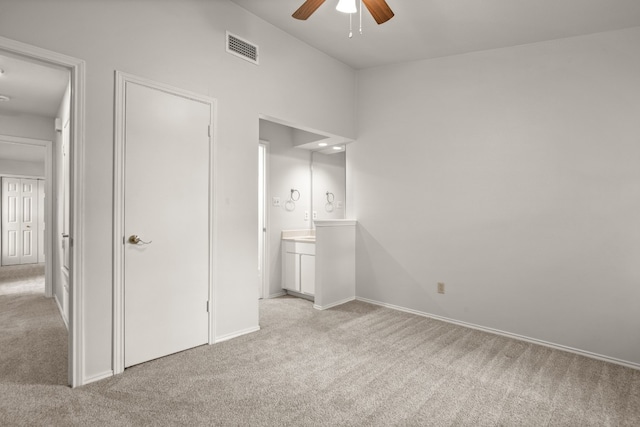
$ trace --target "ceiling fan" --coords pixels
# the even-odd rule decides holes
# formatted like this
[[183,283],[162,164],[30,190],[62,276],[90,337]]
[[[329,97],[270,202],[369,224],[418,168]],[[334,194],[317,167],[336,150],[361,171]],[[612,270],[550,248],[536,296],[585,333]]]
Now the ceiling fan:
[[[377,23],[381,24],[389,20],[394,16],[394,12],[389,7],[385,0],[362,0],[365,5]],[[309,18],[326,0],[306,0],[292,15],[295,19],[305,20]]]

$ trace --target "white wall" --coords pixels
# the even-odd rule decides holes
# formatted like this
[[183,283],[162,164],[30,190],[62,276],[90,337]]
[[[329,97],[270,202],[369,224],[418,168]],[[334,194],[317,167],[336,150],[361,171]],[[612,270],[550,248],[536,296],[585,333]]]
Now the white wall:
[[[0,158],[0,175],[20,175],[34,177],[45,177],[45,166],[44,162],[39,162],[19,161]],[[0,157],[2,157],[2,153],[0,151]],[[42,148],[43,152],[44,148]]]
[[[359,139],[347,152],[355,206],[349,212],[359,220],[357,248],[357,292],[358,296],[521,335],[640,364],[640,184],[640,142],[637,123],[640,116],[640,28],[626,30],[359,71]],[[436,294],[436,282],[446,283],[445,295]]]
[[[138,0],[119,2],[104,0],[85,2],[73,0],[3,0],[0,18],[0,35],[85,60],[87,64],[85,213],[85,292],[85,379],[95,378],[111,371],[112,293],[112,220],[114,71],[119,70],[218,98],[215,162],[216,193],[215,198],[216,243],[214,311],[217,337],[252,329],[259,323],[255,283],[257,248],[257,175],[256,152],[259,113],[346,137],[354,138],[355,74],[353,70],[304,44],[226,0],[165,2]],[[225,52],[225,29],[260,46],[260,65],[256,66]]]
[[[0,114],[0,135],[4,135],[52,141],[54,138],[54,120],[48,117],[25,114],[20,114],[10,115]],[[1,21],[3,17],[0,17],[0,23]],[[1,31],[0,29],[0,35],[3,35]]]
[[[268,205],[268,256],[269,291],[267,296],[278,294],[282,292],[281,258],[281,230],[309,229],[311,225],[310,221],[304,219],[304,212],[310,210],[311,190],[310,171],[311,151],[294,147],[294,133],[292,128],[264,120],[260,120],[260,140],[268,142],[267,160],[268,164],[268,190],[269,194]],[[286,209],[285,204],[291,197],[291,189],[297,189],[300,194],[299,200],[295,202],[295,209],[291,211]],[[281,207],[274,207],[272,201],[272,197],[280,197]]]

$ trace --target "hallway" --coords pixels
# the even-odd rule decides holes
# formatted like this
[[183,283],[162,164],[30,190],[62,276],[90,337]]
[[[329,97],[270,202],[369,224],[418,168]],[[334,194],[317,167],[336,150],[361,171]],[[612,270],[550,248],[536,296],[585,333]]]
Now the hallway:
[[2,332],[0,336],[0,376],[3,384],[58,385],[66,387],[68,382],[67,377],[67,332],[54,299],[44,297],[44,265],[24,265],[18,266],[0,267],[0,327]]
[[0,266],[0,295],[18,294],[22,294],[26,293],[31,294],[35,293],[44,294],[45,290],[45,268],[44,264],[24,264],[26,265],[4,266]]

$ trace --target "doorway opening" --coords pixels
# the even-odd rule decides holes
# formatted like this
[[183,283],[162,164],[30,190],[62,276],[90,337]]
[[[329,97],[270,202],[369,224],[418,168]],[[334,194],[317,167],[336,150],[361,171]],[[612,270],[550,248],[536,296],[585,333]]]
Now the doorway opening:
[[[116,71],[116,94],[114,200],[114,241],[113,372],[118,375],[131,366],[201,345],[214,343],[214,283],[213,267],[215,234],[214,211],[214,122],[215,102],[213,98],[140,77]],[[167,226],[185,220],[185,212],[192,232],[185,233],[183,228]],[[162,188],[162,192],[147,191],[154,186]],[[149,304],[150,294],[154,304]]]
[[[0,207],[1,211],[0,222],[0,279],[4,284],[0,293],[14,293],[20,290],[11,278],[30,277],[40,277],[39,290],[48,297],[52,297],[51,256],[51,235],[52,214],[51,197],[47,198],[47,194],[51,195],[51,150],[52,142],[48,141],[0,135]],[[35,284],[32,280],[29,291],[35,292]],[[0,117],[7,113],[0,107]],[[7,131],[5,127],[0,127],[0,131]]]
[[[15,97],[4,104],[0,114],[4,116],[0,124],[0,134],[25,136],[3,137],[5,141],[12,143],[15,147],[40,146],[46,150],[44,203],[45,211],[44,257],[45,263],[45,295],[52,296],[62,287],[57,260],[68,252],[68,301],[66,305],[68,332],[68,384],[74,387],[90,381],[84,378],[84,368],[82,320],[82,218],[79,213],[83,211],[82,187],[83,177],[84,94],[85,68],[84,61],[0,36],[0,60],[4,62],[2,77],[3,91],[14,91]],[[61,98],[52,97],[51,79],[42,76],[51,74],[52,70],[64,81],[64,91],[68,92],[67,108],[68,148],[68,197],[61,200],[63,192],[58,186],[63,185],[64,179],[56,175],[61,173],[63,162],[55,157],[56,149],[59,145],[58,137],[63,131],[64,123],[58,115],[63,103]],[[63,228],[56,223],[63,218],[65,204],[68,220],[67,237],[61,236]],[[38,95],[47,96],[48,102],[32,100]],[[20,73],[14,74],[14,67],[22,67]],[[54,112],[45,113],[37,108],[44,108]],[[44,126],[40,120],[48,121],[48,125]],[[63,249],[62,239],[68,239]],[[23,173],[12,173],[20,178]],[[33,99],[25,103],[24,99]]]

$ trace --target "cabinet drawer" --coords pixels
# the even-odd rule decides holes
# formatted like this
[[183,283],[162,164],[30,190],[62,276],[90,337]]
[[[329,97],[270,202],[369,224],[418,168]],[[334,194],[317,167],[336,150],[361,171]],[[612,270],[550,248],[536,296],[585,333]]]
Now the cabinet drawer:
[[285,244],[285,251],[289,253],[294,253],[310,255],[315,255],[315,243],[302,242],[288,241]]

